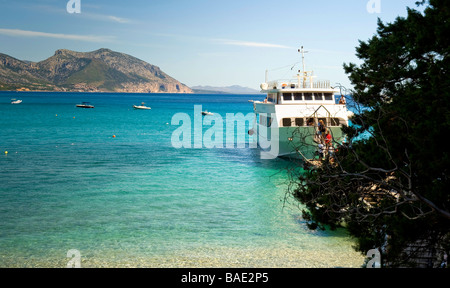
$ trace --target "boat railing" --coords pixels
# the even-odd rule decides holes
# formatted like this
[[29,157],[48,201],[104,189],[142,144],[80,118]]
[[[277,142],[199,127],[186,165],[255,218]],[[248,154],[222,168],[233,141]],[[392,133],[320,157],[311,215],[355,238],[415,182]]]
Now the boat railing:
[[295,80],[289,79],[290,80],[285,79],[287,80],[280,80],[272,81],[267,83],[267,89],[287,89],[285,90],[294,89],[332,89],[330,80],[305,80],[301,79],[299,82],[296,78]]

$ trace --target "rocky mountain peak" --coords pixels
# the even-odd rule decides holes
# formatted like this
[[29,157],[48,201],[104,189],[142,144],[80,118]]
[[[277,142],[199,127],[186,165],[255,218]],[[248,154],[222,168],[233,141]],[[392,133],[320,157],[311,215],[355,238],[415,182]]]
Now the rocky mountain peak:
[[[0,61],[0,87],[16,87],[29,86],[30,82],[34,84],[45,83],[45,90],[50,86],[57,91],[89,91],[122,92],[156,93],[160,92],[177,93],[192,93],[191,89],[165,73],[158,67],[132,56],[105,48],[103,48],[90,52],[78,52],[65,49],[58,49],[53,56],[41,62],[30,64],[20,60],[12,61],[13,57],[2,57],[9,60]],[[20,75],[28,75],[27,79],[21,79]]]

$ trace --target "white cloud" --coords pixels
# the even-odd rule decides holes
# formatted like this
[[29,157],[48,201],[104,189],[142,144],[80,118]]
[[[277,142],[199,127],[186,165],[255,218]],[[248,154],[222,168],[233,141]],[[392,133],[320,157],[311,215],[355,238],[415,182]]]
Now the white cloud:
[[288,46],[276,44],[267,43],[253,42],[235,40],[223,39],[213,39],[216,41],[226,45],[231,45],[249,47],[269,48],[276,48],[289,49],[293,49],[293,48]]
[[123,24],[130,23],[131,21],[131,20],[124,18],[122,18],[114,16],[107,16],[109,19],[115,22],[121,23]]
[[31,31],[16,29],[0,29],[0,34],[17,37],[39,37],[59,39],[92,42],[110,42],[115,38],[110,36],[86,35],[65,34],[53,33],[42,32],[36,31]]
[[113,22],[123,24],[127,24],[132,23],[132,20],[126,18],[114,16],[112,15],[97,14],[95,13],[85,13],[83,12],[76,16],[88,18],[92,20],[102,21],[107,22]]

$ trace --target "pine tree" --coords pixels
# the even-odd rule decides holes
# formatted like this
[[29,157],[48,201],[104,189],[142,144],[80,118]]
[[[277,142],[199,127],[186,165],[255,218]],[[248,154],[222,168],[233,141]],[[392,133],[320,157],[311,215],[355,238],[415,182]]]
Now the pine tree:
[[432,251],[436,266],[441,256],[450,252],[450,225],[449,140],[445,132],[450,131],[450,24],[450,0],[429,0],[417,4],[426,6],[423,12],[408,8],[407,17],[398,17],[393,23],[385,24],[378,20],[377,34],[367,41],[360,41],[356,56],[364,62],[360,66],[344,63],[344,68],[354,86],[352,99],[358,112],[352,119],[353,126],[343,128],[349,139],[348,143],[340,147],[334,162],[303,174],[295,181],[298,185],[293,194],[306,208],[303,213],[311,228],[326,227],[336,228],[344,225],[357,240],[358,250],[365,254],[372,248],[382,249],[384,264],[392,267],[404,265],[415,255],[410,248],[415,246]]

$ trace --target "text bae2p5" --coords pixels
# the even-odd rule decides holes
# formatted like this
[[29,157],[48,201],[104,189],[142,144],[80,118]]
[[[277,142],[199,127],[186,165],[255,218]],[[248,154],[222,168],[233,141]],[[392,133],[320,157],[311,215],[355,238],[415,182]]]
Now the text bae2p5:
[[246,273],[242,272],[236,273],[224,273],[224,275],[202,274],[195,274],[190,272],[187,274],[183,274],[181,277],[181,283],[205,283],[211,286],[216,282],[229,283],[265,283],[269,282],[269,277],[268,273]]

